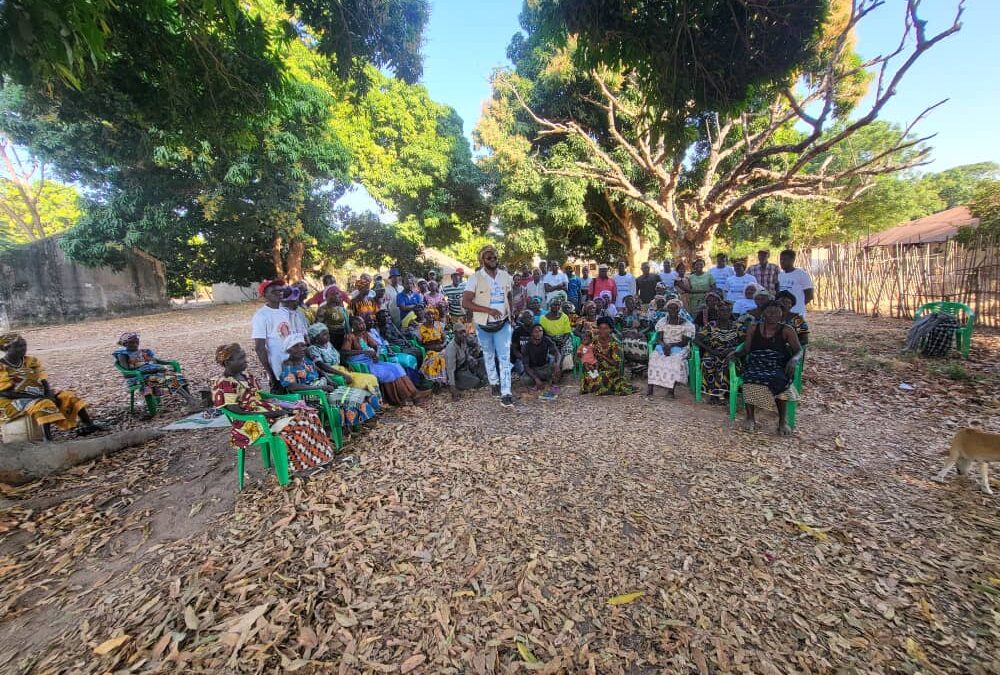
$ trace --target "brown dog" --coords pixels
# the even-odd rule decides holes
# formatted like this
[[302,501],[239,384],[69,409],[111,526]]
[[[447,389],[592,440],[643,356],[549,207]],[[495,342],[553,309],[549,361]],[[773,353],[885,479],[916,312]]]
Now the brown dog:
[[980,461],[981,485],[981,491],[986,494],[993,494],[989,484],[988,469],[990,462],[1000,462],[1000,434],[980,430],[972,428],[963,428],[957,432],[952,442],[948,459],[943,468],[933,479],[938,482],[944,482],[946,475],[952,467],[957,465],[959,474],[966,475],[971,461]]

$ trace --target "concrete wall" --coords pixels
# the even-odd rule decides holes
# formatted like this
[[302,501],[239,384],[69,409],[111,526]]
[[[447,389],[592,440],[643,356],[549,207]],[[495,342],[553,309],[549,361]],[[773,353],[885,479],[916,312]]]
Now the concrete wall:
[[139,314],[169,308],[164,267],[161,262],[139,251],[127,253],[127,265],[120,273],[105,267],[90,268],[68,260],[54,236],[0,254],[0,330],[29,325],[69,322],[103,316]]

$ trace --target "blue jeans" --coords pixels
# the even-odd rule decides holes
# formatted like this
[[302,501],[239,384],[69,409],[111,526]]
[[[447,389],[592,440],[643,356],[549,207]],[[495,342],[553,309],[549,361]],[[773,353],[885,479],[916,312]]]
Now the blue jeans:
[[[500,385],[502,396],[511,395],[511,375],[510,348],[512,333],[512,328],[509,321],[500,330],[494,333],[488,332],[477,326],[477,334],[482,350],[488,379],[491,385]],[[497,361],[499,361],[499,374],[497,370]]]

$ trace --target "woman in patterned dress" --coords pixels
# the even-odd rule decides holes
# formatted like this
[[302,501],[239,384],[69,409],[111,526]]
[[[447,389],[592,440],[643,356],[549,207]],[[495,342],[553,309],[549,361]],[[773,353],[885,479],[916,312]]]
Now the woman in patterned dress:
[[438,320],[440,315],[439,310],[435,307],[428,306],[424,311],[423,321],[417,329],[417,338],[426,351],[424,359],[420,369],[421,374],[435,384],[435,388],[446,385],[447,381],[446,363],[443,354],[445,346],[445,328],[443,323]]
[[[200,408],[200,404],[191,393],[187,382],[183,375],[174,372],[169,362],[157,358],[152,349],[140,349],[140,337],[138,332],[130,331],[122,334],[117,341],[121,348],[113,352],[116,361],[123,369],[140,371],[143,381],[142,396],[161,396],[164,389],[181,397],[192,408]],[[127,381],[132,384],[131,378],[126,377]]]
[[46,438],[50,438],[49,425],[53,424],[63,430],[70,430],[80,424],[78,434],[83,435],[106,429],[94,422],[87,412],[85,403],[69,390],[55,391],[50,388],[44,368],[39,359],[26,355],[27,345],[25,340],[19,333],[8,333],[0,336],[0,351],[4,351],[4,356],[0,361],[0,423],[5,423],[26,415],[42,427]]
[[[234,343],[217,347],[215,359],[224,369],[224,374],[212,382],[213,405],[240,414],[262,414],[267,420],[272,432],[278,433],[287,446],[290,471],[296,472],[325,465],[334,459],[335,452],[316,411],[301,402],[293,406],[276,401],[262,399],[259,388],[252,374],[246,372],[247,366],[246,354],[239,344]],[[235,449],[247,449],[265,432],[257,421],[233,421],[231,427],[231,446]]]
[[727,399],[729,391],[729,373],[727,356],[740,342],[739,326],[732,320],[732,303],[723,299],[719,304],[718,318],[699,330],[695,338],[695,342],[701,350],[702,390],[712,403],[722,403]]
[[564,302],[561,298],[555,297],[548,303],[549,311],[540,318],[539,322],[546,336],[552,340],[560,351],[562,361],[559,365],[560,369],[565,365],[571,366],[565,370],[571,369],[572,359],[574,352],[573,342],[571,338],[572,330],[572,323],[570,317],[564,310]]
[[365,390],[377,397],[380,393],[378,380],[373,374],[352,372],[342,365],[339,352],[333,346],[330,340],[329,332],[323,324],[315,323],[309,327],[308,332],[309,345],[307,351],[309,357],[320,372],[327,375],[337,375],[343,378],[351,386]]
[[284,361],[279,379],[282,386],[289,392],[313,389],[320,389],[326,392],[330,403],[341,410],[341,425],[348,436],[352,430],[359,430],[361,424],[374,423],[378,408],[378,401],[372,399],[372,394],[364,389],[352,387],[347,385],[339,386],[331,384],[306,354],[307,349],[304,336],[297,334],[293,334],[284,340],[284,346],[289,358]]
[[677,299],[671,299],[666,305],[668,314],[658,322],[655,328],[657,335],[657,344],[650,356],[647,374],[647,396],[654,394],[654,386],[666,387],[668,397],[674,397],[674,389],[677,383],[685,383],[688,378],[688,369],[687,362],[689,351],[689,343],[695,334],[695,326],[681,315],[682,303]]
[[593,393],[599,395],[627,395],[635,393],[636,389],[622,374],[623,354],[618,344],[613,338],[613,325],[611,319],[602,316],[597,322],[597,331],[591,346],[597,362],[596,366],[592,368],[585,368],[580,386],[580,394]]
[[350,319],[351,332],[345,336],[340,352],[347,359],[348,363],[364,364],[378,380],[383,393],[383,400],[394,405],[402,405],[408,401],[419,403],[432,394],[428,391],[418,391],[412,380],[408,377],[403,366],[395,363],[376,361],[377,353],[374,347],[375,341],[368,335],[364,319],[358,315]]
[[763,308],[761,323],[752,324],[741,348],[730,353],[727,358],[732,360],[743,354],[748,356],[743,379],[743,394],[746,410],[744,429],[751,431],[755,429],[755,408],[760,407],[778,412],[778,425],[777,430],[780,435],[789,435],[793,432],[786,421],[787,400],[797,400],[797,391],[792,382],[797,365],[802,356],[802,349],[795,329],[780,321],[783,313],[781,304],[773,301]]
[[788,290],[778,291],[775,297],[775,301],[779,303],[783,310],[781,322],[791,327],[795,330],[801,345],[806,347],[809,337],[809,327],[804,317],[792,310],[796,303],[796,297]]

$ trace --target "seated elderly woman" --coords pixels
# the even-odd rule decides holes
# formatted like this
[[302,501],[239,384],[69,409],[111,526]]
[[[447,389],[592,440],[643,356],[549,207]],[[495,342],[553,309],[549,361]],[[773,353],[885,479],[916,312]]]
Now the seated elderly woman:
[[763,308],[772,301],[772,296],[770,292],[760,287],[756,292],[754,298],[755,308],[748,310],[742,314],[738,315],[737,322],[741,340],[745,338],[750,326],[761,321],[762,317]]
[[106,428],[93,422],[86,408],[86,404],[69,390],[51,390],[44,367],[36,357],[27,355],[27,342],[19,333],[8,333],[0,336],[0,351],[4,351],[4,356],[0,361],[0,423],[6,423],[25,416],[42,427],[46,438],[51,438],[50,424],[67,431],[79,425],[78,433],[83,436]]
[[[161,396],[164,390],[182,398],[190,408],[196,409],[202,407],[189,390],[189,386],[183,375],[174,372],[169,361],[158,359],[152,349],[140,348],[140,333],[130,331],[122,334],[117,341],[120,348],[112,353],[120,367],[126,370],[138,371],[142,375],[143,387],[141,394],[145,396]],[[135,377],[125,376],[130,386],[134,383]]]
[[693,323],[696,329],[700,329],[718,317],[719,311],[719,306],[724,297],[722,293],[714,290],[709,290],[704,297],[704,303],[698,309],[693,318]]
[[418,391],[402,366],[395,363],[377,361],[377,353],[374,346],[375,341],[368,335],[363,317],[355,316],[350,321],[351,332],[346,335],[340,350],[342,356],[346,357],[349,363],[357,363],[366,366],[378,380],[382,388],[384,400],[394,405],[401,405],[407,402],[420,403],[430,395],[430,391]]
[[681,315],[682,303],[677,299],[671,299],[667,304],[667,316],[661,319],[655,326],[657,336],[656,345],[649,357],[649,364],[647,374],[647,396],[654,394],[654,386],[666,387],[668,397],[675,397],[675,384],[688,382],[688,366],[689,344],[695,334],[695,326]]
[[392,322],[389,312],[385,310],[380,310],[375,317],[375,322],[380,336],[395,354],[395,360],[405,367],[417,370],[422,358],[422,352],[412,345],[409,338]]
[[627,364],[633,375],[641,374],[645,369],[648,362],[648,352],[646,335],[643,330],[643,319],[636,296],[629,295],[624,298],[624,308],[617,318],[617,323],[620,329],[623,351]]
[[283,363],[279,381],[288,393],[313,389],[319,389],[327,393],[328,401],[339,408],[341,412],[341,424],[349,436],[352,429],[357,430],[361,424],[374,424],[378,408],[378,400],[367,390],[346,385],[336,385],[327,380],[308,356],[305,336],[294,333],[284,339],[283,345],[288,357]]
[[595,300],[599,316],[605,316],[612,319],[616,318],[618,313],[610,291],[604,290],[598,296]]
[[442,353],[446,345],[444,324],[439,320],[440,314],[436,307],[427,307],[424,311],[423,322],[417,327],[417,338],[426,351],[424,359],[420,370],[421,374],[435,385],[435,389],[447,383],[446,363]]
[[443,353],[446,363],[447,382],[454,401],[460,397],[460,391],[479,388],[486,385],[488,381],[484,363],[481,357],[476,357],[472,344],[468,339],[467,329],[462,325],[456,325],[453,337]]
[[729,395],[729,383],[728,354],[740,343],[740,330],[732,318],[732,303],[723,299],[719,304],[718,318],[699,330],[695,338],[695,342],[701,350],[702,390],[704,395],[708,396],[711,403],[723,403]]
[[[236,414],[261,414],[268,420],[271,431],[280,435],[288,450],[289,469],[294,472],[315,468],[329,463],[334,459],[335,451],[316,411],[301,401],[293,404],[287,402],[263,399],[254,376],[247,372],[247,355],[238,343],[218,346],[215,356],[216,362],[224,368],[224,374],[212,381],[213,405],[217,408],[225,408]],[[231,447],[246,450],[263,435],[264,431],[256,421],[241,421],[233,420],[231,426]]]
[[745,429],[751,431],[755,429],[755,407],[778,411],[778,425],[777,430],[780,435],[789,435],[793,432],[786,422],[787,400],[797,400],[797,392],[792,382],[796,366],[802,357],[802,350],[796,331],[790,326],[781,322],[783,310],[779,303],[773,301],[764,307],[762,322],[750,325],[745,341],[739,350],[732,351],[727,358],[731,360],[745,353],[748,357],[744,371],[742,388],[746,411]]
[[572,370],[574,349],[572,336],[572,326],[569,316],[563,310],[564,301],[558,298],[553,298],[549,304],[549,311],[540,318],[539,323],[545,334],[556,346],[560,355],[559,368],[563,370]]
[[308,337],[309,345],[307,349],[307,354],[319,371],[325,375],[337,375],[343,378],[347,384],[365,390],[378,399],[380,395],[379,383],[375,376],[367,373],[358,373],[352,372],[342,365],[340,355],[336,348],[331,343],[329,333],[325,326],[319,322],[310,326],[308,330]]
[[748,312],[757,308],[755,297],[760,287],[753,283],[749,283],[744,289],[744,297],[734,302],[732,312],[734,317],[739,317]]
[[574,331],[581,339],[584,335],[591,334],[596,334],[597,326],[597,321],[599,317],[597,303],[592,301],[586,301],[581,308],[581,313],[574,326]]
[[783,312],[781,321],[795,330],[799,340],[800,344],[804,346],[808,344],[809,334],[809,327],[804,317],[792,310],[796,303],[796,298],[789,290],[782,290],[777,293],[775,300],[782,308]]
[[636,389],[622,373],[623,355],[619,346],[613,335],[613,323],[609,317],[602,317],[597,320],[597,332],[591,345],[593,359],[596,365],[584,369],[580,387],[580,394],[594,393],[598,395],[627,395],[635,393]]

